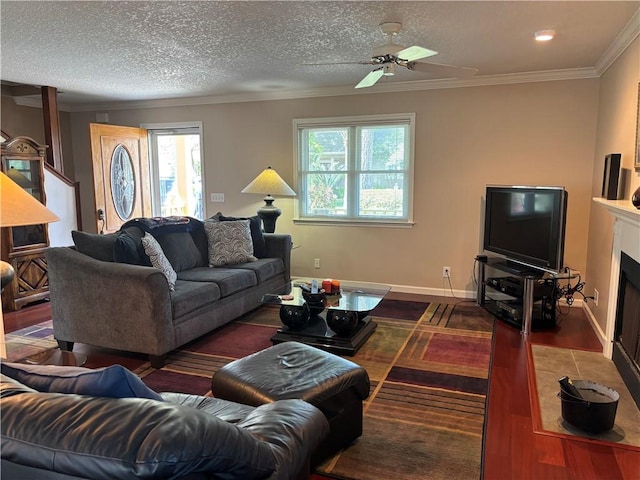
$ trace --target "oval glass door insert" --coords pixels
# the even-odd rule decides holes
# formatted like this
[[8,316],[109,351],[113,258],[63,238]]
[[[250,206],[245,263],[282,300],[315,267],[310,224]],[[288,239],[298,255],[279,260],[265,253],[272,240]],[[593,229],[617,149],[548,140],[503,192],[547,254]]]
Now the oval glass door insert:
[[120,219],[127,220],[131,215],[133,211],[135,195],[135,183],[132,159],[126,148],[122,144],[118,144],[114,150],[112,155],[110,176],[111,180],[111,194],[115,209]]

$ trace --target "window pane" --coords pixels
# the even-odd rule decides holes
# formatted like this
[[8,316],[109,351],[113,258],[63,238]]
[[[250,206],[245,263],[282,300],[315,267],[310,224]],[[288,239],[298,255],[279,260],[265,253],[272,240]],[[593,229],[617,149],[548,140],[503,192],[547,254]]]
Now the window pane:
[[360,175],[360,187],[359,208],[358,215],[372,217],[402,217],[405,215],[404,208],[404,174],[392,173],[384,173],[380,174],[364,174]]
[[346,169],[347,133],[347,129],[313,129],[309,131],[308,154],[308,171],[342,171]]
[[157,144],[157,166],[159,174],[159,183],[160,211],[162,216],[181,215],[192,216],[196,218],[203,218],[202,192],[201,181],[200,135],[180,134],[178,135],[160,135],[156,136]]
[[307,175],[307,215],[334,216],[342,216],[346,215],[346,174],[336,174],[323,173],[319,174],[311,174]]
[[362,170],[406,170],[405,142],[406,126],[401,126],[384,126],[364,127],[359,129],[360,137],[360,165]]

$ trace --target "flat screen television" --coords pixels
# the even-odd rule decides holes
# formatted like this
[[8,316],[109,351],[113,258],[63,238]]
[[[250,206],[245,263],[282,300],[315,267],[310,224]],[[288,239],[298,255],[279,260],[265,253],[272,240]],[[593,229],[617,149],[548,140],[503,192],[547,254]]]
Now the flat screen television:
[[488,185],[486,189],[484,233],[483,250],[503,255],[508,260],[540,270],[552,273],[559,273],[563,267],[565,232],[568,192],[562,187],[510,186]]

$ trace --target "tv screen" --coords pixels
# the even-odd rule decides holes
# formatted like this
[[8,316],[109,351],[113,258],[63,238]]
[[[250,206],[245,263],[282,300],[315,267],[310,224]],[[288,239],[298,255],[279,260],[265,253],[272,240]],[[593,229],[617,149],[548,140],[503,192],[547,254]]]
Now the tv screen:
[[553,273],[559,273],[563,267],[565,227],[568,192],[562,187],[503,186],[486,186],[484,238],[483,247],[487,251],[503,255],[508,259],[534,268]]

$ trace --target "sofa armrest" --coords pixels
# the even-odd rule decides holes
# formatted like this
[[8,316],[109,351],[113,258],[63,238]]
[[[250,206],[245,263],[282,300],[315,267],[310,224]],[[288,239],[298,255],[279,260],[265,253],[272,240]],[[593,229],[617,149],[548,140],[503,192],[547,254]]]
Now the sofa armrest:
[[323,413],[316,407],[302,400],[296,399],[288,399],[266,404],[259,406],[243,420],[235,424],[240,428],[259,438],[271,447],[276,458],[277,467],[274,473],[270,476],[268,480],[286,480],[297,477],[305,466],[316,449],[329,434],[329,424]]
[[263,233],[266,245],[266,256],[270,258],[281,258],[284,262],[286,282],[290,282],[290,274],[292,242],[291,234],[281,234]]
[[171,297],[167,281],[160,270],[149,267],[97,260],[68,247],[51,247],[46,252],[54,333],[57,340],[84,343],[99,346],[156,355],[162,355],[175,348],[175,336],[172,321]]

